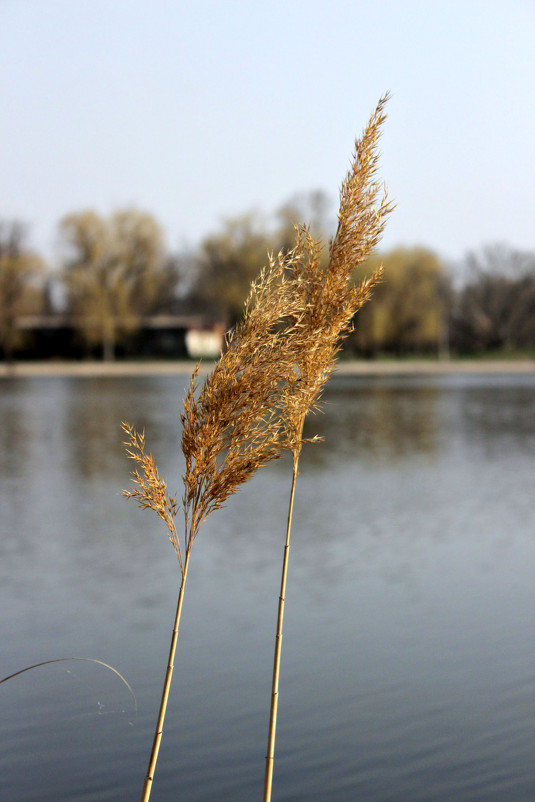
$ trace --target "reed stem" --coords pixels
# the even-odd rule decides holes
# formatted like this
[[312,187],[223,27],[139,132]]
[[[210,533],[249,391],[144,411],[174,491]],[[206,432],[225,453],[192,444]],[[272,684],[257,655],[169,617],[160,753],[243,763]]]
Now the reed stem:
[[173,672],[175,655],[185,587],[187,577],[189,560],[191,552],[189,546],[186,550],[181,583],[179,591],[174,624],[171,640],[168,660],[157,721],[147,773],[145,778],[140,802],[148,802],[151,793],[153,780],[161,741],[163,733],[163,728],[169,694]]
[[279,598],[272,681],[272,687],[268,742],[265,770],[264,793],[264,802],[270,802],[271,798],[277,717],[282,636],[286,586],[289,555],[290,537],[295,491],[298,472],[299,454],[294,454],[292,482],[291,488],[287,523],[286,540],[284,548],[281,581],[281,588]]

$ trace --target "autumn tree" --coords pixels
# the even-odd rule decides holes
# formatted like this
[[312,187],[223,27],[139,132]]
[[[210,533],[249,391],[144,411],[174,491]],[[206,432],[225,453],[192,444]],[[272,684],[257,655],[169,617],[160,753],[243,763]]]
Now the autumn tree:
[[162,229],[150,214],[134,209],[126,209],[115,213],[107,218],[90,211],[69,215],[61,223],[61,231],[66,247],[64,263],[64,277],[68,300],[68,308],[76,327],[89,347],[101,346],[104,359],[113,359],[117,343],[138,328],[144,316],[164,310],[169,303],[178,279],[175,265],[165,253]]
[[363,266],[364,273],[369,273],[381,262],[384,267],[384,279],[381,285],[374,290],[374,302],[361,310],[355,332],[351,340],[353,349],[363,354],[373,355],[379,352],[389,352],[397,355],[416,352],[444,354],[447,350],[448,331],[447,324],[452,295],[450,282],[441,262],[435,254],[423,248],[398,248],[388,253],[371,257]]
[[43,305],[43,289],[37,282],[43,267],[42,260],[27,247],[24,227],[20,223],[0,224],[0,344],[4,359],[9,362],[13,360],[14,350],[23,344],[24,337],[23,330],[18,324],[22,316],[40,313]]

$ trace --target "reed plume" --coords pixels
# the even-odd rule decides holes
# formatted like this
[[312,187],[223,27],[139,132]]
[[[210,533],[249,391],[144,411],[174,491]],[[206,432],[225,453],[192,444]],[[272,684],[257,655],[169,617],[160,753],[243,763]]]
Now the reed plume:
[[313,240],[307,228],[298,229],[296,250],[301,254],[293,266],[290,282],[296,297],[292,305],[300,311],[299,321],[292,321],[287,334],[293,353],[293,370],[283,394],[283,415],[286,445],[293,455],[293,468],[282,569],[275,642],[270,713],[264,784],[264,802],[270,802],[271,798],[278,703],[282,634],[293,507],[300,455],[304,441],[303,430],[305,418],[312,409],[317,408],[325,383],[333,371],[343,338],[351,331],[354,315],[369,298],[375,285],[382,279],[381,267],[357,287],[352,280],[353,272],[366,258],[379,241],[392,206],[376,178],[378,163],[377,146],[381,127],[385,119],[386,95],[379,102],[361,138],[357,140],[351,166],[341,188],[337,231],[329,246],[329,260],[326,267],[322,267],[320,243]]
[[152,509],[165,523],[179,562],[181,578],[167,667],[152,749],[141,798],[142,802],[149,799],[162,736],[192,545],[208,515],[222,506],[228,498],[262,466],[282,455],[285,445],[285,425],[281,415],[283,393],[293,372],[293,352],[289,335],[300,323],[302,312],[295,305],[299,300],[287,278],[300,255],[297,248],[286,254],[270,255],[268,265],[253,284],[245,305],[243,319],[227,337],[226,349],[199,390],[198,383],[198,367],[194,370],[181,413],[182,433],[181,445],[186,464],[183,480],[184,537],[182,543],[174,523],[179,507],[176,496],[169,495],[166,481],[161,478],[152,455],[146,450],[145,435],[127,423],[122,424],[126,439],[127,455],[137,464],[132,473],[134,489],[123,491],[125,496],[136,500],[141,508]]
[[[222,506],[257,470],[289,450],[293,456],[293,473],[279,603],[264,795],[265,801],[271,798],[282,627],[292,513],[299,458],[303,444],[303,423],[308,412],[317,406],[324,386],[334,366],[343,336],[351,330],[353,315],[367,299],[381,276],[380,269],[358,287],[351,281],[354,268],[363,261],[379,240],[390,206],[385,195],[377,201],[381,189],[375,178],[377,167],[376,145],[384,118],[385,97],[380,101],[361,139],[357,143],[351,168],[342,186],[338,230],[329,247],[329,264],[325,269],[320,260],[321,247],[306,227],[298,228],[294,249],[269,256],[267,265],[253,284],[245,305],[242,320],[227,337],[225,350],[200,388],[198,366],[193,373],[181,415],[182,433],[181,446],[185,459],[182,504],[169,494],[166,481],[161,478],[152,455],[146,449],[144,433],[123,422],[128,457],[135,462],[132,478],[135,489],[124,491],[125,496],[136,499],[140,507],[152,509],[164,522],[179,562],[181,579],[167,666],[155,733],[141,800],[149,800],[163,730],[192,545],[208,515]],[[174,521],[181,505],[184,517],[184,534],[181,541]]]

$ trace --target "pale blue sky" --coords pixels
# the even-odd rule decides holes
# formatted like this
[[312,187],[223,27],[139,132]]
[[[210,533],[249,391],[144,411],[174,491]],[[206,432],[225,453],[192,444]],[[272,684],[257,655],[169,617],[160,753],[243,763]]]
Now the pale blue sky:
[[453,261],[486,243],[504,241],[515,247],[535,250],[535,0],[263,0],[188,0],[0,0],[0,219],[21,219],[30,225],[31,242],[49,257],[55,252],[58,222],[64,214],[91,207],[105,214],[130,204],[151,211],[164,226],[170,250],[197,243],[202,235],[217,229],[222,219],[256,208],[269,213],[295,193],[321,188],[333,198],[333,210],[354,142],[382,93],[392,92],[382,143],[382,174],[397,205],[381,247],[422,244]]

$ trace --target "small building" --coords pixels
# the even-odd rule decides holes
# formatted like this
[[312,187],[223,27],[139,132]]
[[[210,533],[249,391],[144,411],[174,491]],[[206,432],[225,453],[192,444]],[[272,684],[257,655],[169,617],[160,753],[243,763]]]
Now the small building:
[[[220,323],[215,323],[199,315],[156,315],[145,318],[136,332],[120,339],[115,350],[116,358],[165,358],[174,359],[195,358],[218,358],[224,343],[225,326]],[[83,340],[73,317],[61,315],[19,317],[18,326],[25,334],[23,347],[16,354],[17,358],[30,359],[79,359],[101,356],[101,348],[90,348]]]

